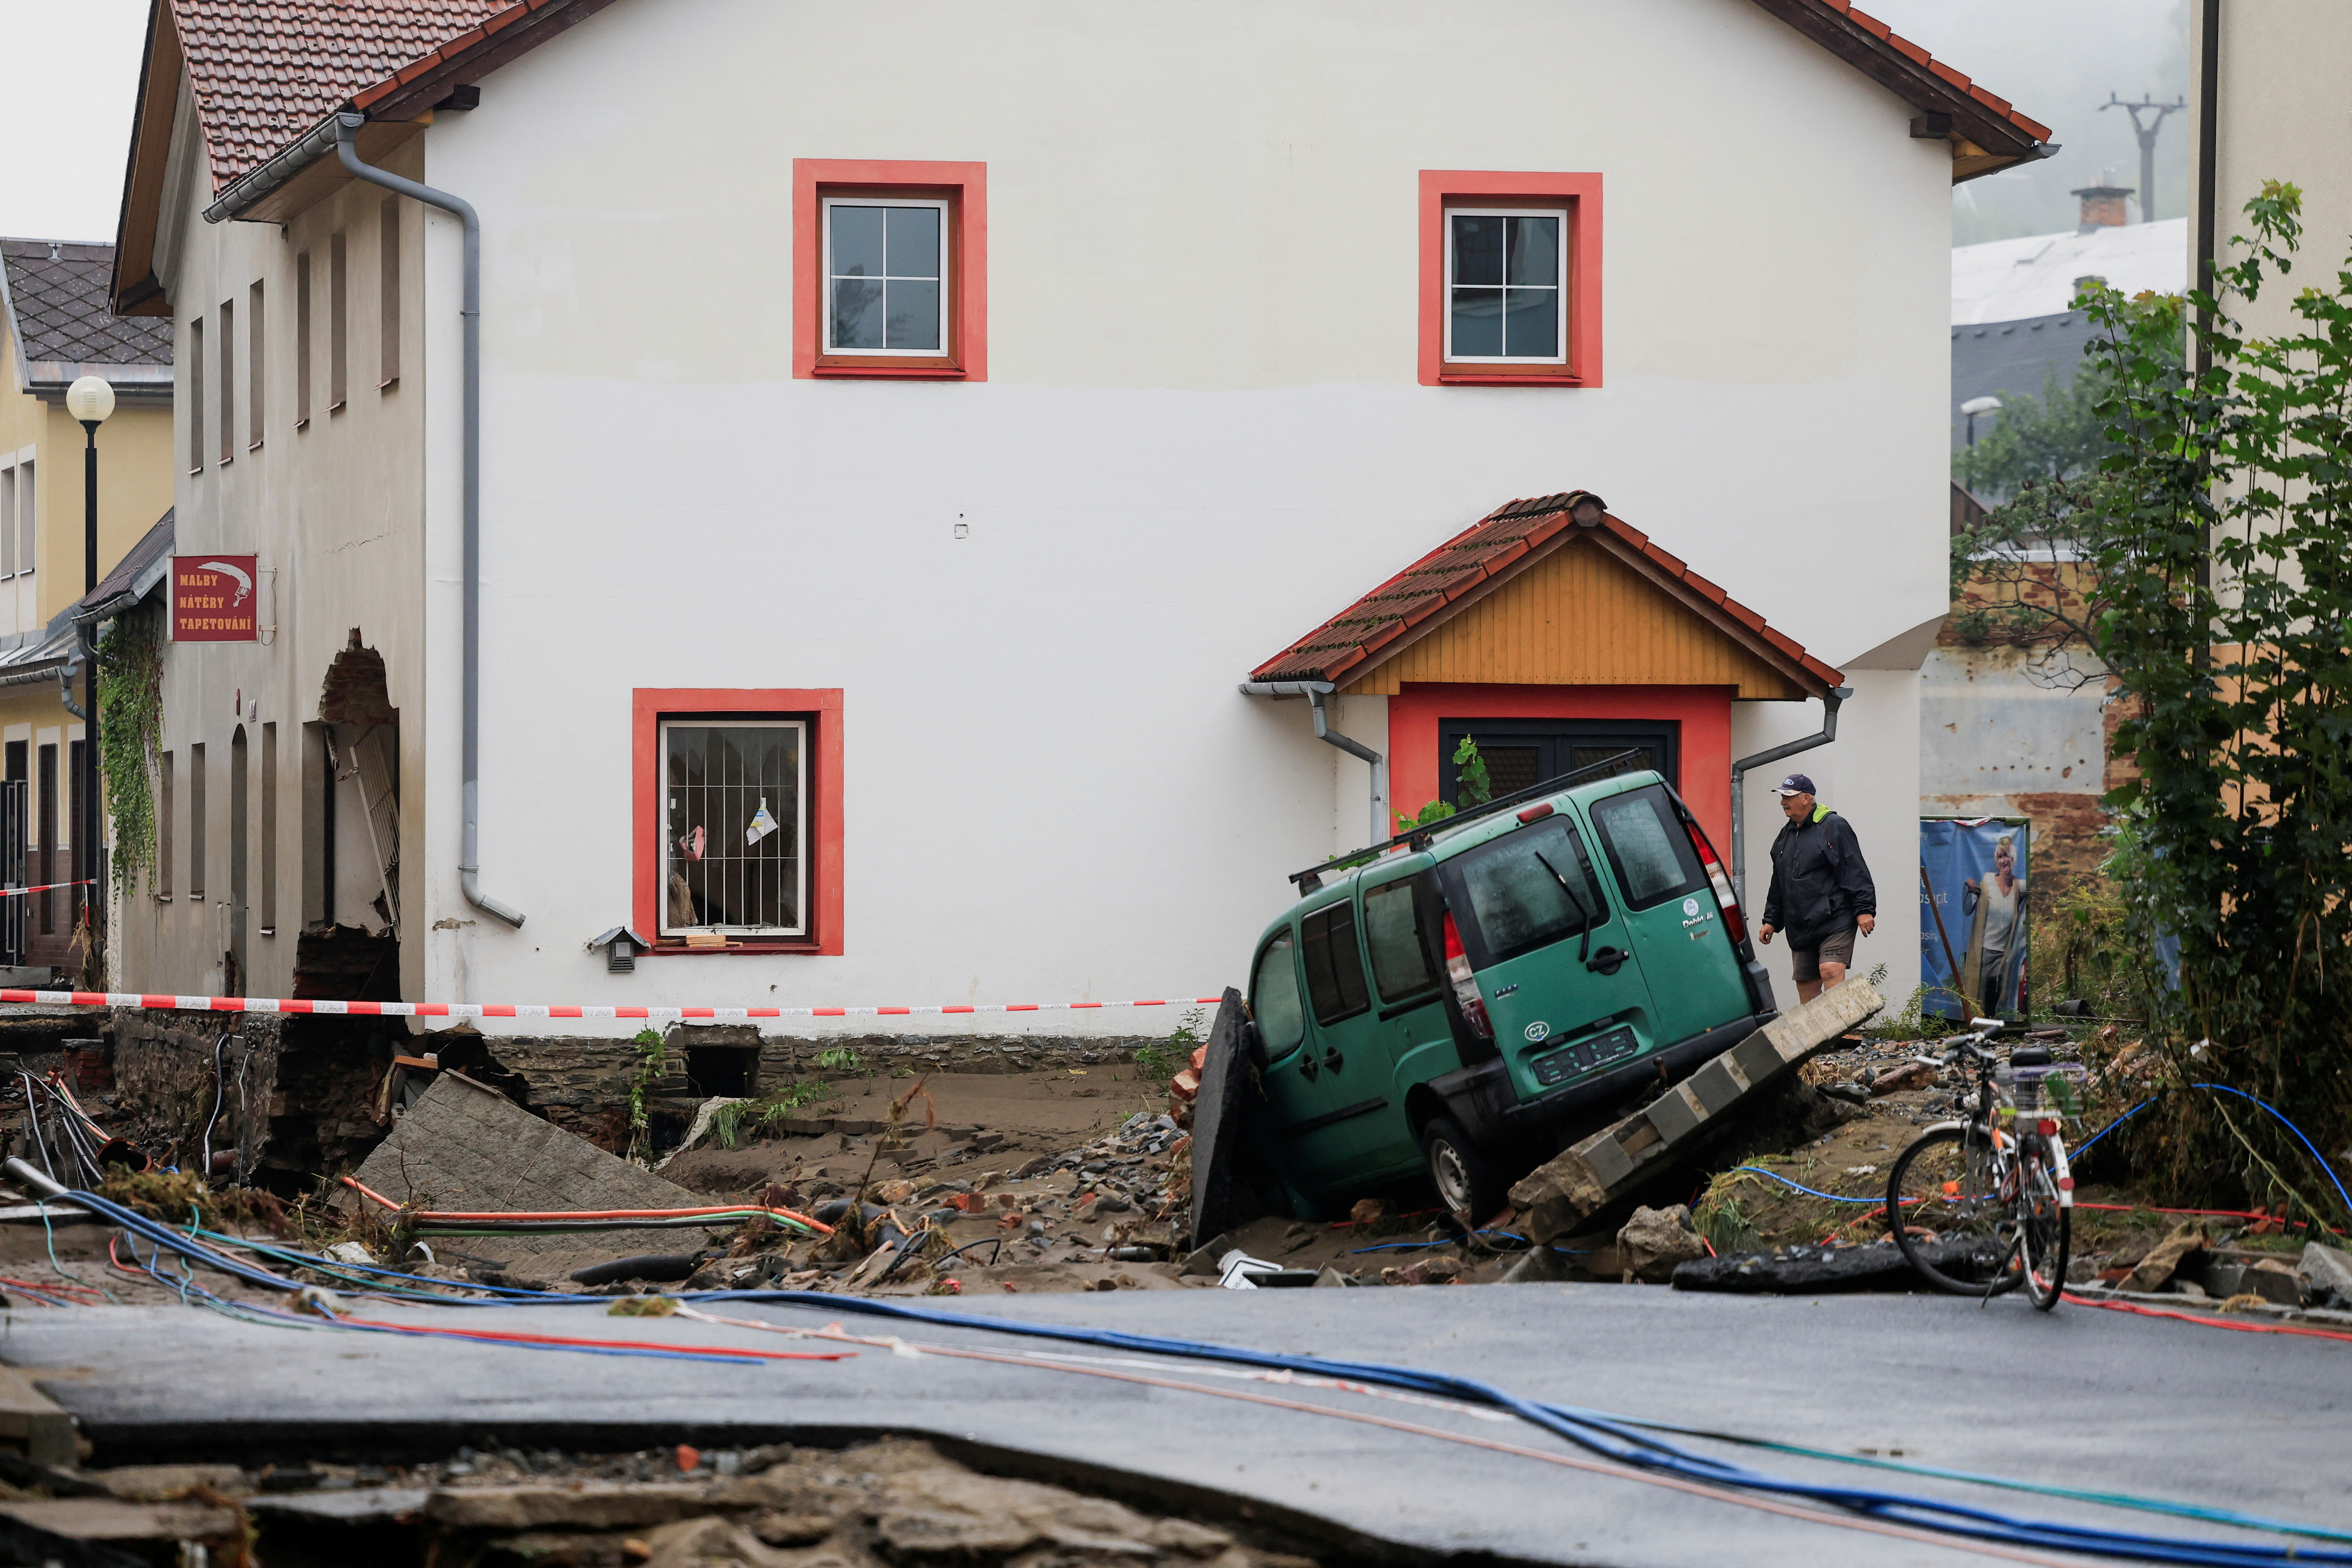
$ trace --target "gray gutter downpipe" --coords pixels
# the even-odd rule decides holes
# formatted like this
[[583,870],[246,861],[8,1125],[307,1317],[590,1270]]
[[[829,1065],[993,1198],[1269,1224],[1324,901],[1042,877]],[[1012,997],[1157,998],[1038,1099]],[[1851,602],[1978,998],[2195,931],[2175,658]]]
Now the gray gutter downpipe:
[[518,929],[525,916],[481,892],[478,887],[479,616],[480,409],[480,232],[477,211],[465,200],[361,162],[354,140],[366,117],[348,110],[336,116],[336,149],[342,166],[355,177],[450,213],[461,220],[464,234],[463,479],[462,739],[461,742],[462,832],[459,868],[463,893],[474,907]]
[[1333,683],[1321,681],[1244,682],[1238,689],[1243,695],[1271,698],[1307,697],[1309,700],[1317,738],[1367,763],[1371,770],[1370,798],[1371,843],[1380,843],[1392,836],[1388,816],[1388,774],[1384,755],[1330,728],[1326,701],[1335,689]]
[[1823,727],[1818,733],[1770,748],[1734,762],[1731,771],[1731,852],[1735,894],[1751,923],[1761,916],[1749,903],[1745,880],[1743,782],[1747,771],[1832,742],[1836,739],[1837,717],[1842,701],[1853,696],[1852,687],[1837,687],[1824,694],[1825,712]]

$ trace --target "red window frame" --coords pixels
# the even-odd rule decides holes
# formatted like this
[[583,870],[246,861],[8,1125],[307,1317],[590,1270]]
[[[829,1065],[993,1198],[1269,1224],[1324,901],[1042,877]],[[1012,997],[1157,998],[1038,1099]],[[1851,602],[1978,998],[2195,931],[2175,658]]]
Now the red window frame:
[[[1420,268],[1419,379],[1420,384],[1530,385],[1599,387],[1601,384],[1602,177],[1600,174],[1425,170],[1419,176],[1421,262]],[[1568,363],[1531,364],[1524,368],[1490,363],[1449,363],[1444,360],[1445,290],[1445,209],[1450,202],[1513,205],[1565,206],[1568,212]]]
[[770,939],[744,938],[728,948],[690,948],[680,940],[656,938],[646,955],[758,954],[842,955],[844,947],[843,691],[839,689],[635,689],[632,693],[633,790],[633,925],[641,934],[658,932],[662,886],[662,775],[659,731],[660,721],[683,717],[803,718],[809,722],[811,750],[809,821],[809,929],[803,936]]
[[[793,166],[793,345],[795,379],[831,378],[982,381],[987,380],[986,166],[984,163],[794,159]],[[824,349],[823,199],[828,195],[895,195],[950,202],[948,249],[950,273],[949,342],[937,358],[893,359],[827,354]]]

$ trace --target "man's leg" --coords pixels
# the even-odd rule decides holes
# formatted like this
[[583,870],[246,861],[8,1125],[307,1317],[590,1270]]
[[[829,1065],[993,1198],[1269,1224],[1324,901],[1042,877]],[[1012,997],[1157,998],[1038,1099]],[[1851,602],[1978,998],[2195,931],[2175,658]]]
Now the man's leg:
[[1849,928],[1824,940],[1817,956],[1816,967],[1820,979],[1812,994],[1818,994],[1821,990],[1843,984],[1847,976],[1856,934],[1854,928]]
[[1792,977],[1795,981],[1800,1005],[1813,1000],[1822,990],[1822,970],[1819,951],[1792,948],[1790,952]]

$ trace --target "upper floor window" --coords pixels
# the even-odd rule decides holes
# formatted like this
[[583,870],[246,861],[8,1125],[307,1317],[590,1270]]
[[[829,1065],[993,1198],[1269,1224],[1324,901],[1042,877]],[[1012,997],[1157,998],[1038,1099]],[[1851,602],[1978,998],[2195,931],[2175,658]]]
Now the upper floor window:
[[1562,240],[1569,218],[1564,209],[1447,209],[1445,216],[1448,276],[1447,359],[1448,363],[1510,362],[1567,363],[1566,314],[1560,307],[1566,285],[1566,259]]
[[980,163],[803,159],[794,162],[794,374],[798,377],[986,379],[986,167]]
[[1601,175],[1591,174],[1443,170],[1420,173],[1420,284],[1419,381],[1424,385],[1458,384],[1599,386],[1601,380]]
[[949,294],[945,246],[950,208],[946,200],[905,202],[829,197],[824,201],[826,352],[831,354],[939,355],[947,341]]

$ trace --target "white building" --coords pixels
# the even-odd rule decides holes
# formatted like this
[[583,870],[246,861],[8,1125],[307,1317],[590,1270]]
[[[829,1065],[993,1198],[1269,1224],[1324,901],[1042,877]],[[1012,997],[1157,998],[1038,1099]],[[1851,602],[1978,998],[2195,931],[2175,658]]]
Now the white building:
[[[1439,659],[1474,624],[1452,608],[1349,663],[1330,721],[1384,759],[1405,812],[1437,792],[1444,724],[1514,725],[1543,756],[1632,730],[1648,737],[1723,843],[1732,759],[1820,728],[1822,690],[1850,687],[1834,743],[1795,761],[1854,822],[1879,873],[1883,923],[1857,963],[1913,973],[1919,662],[1945,610],[1948,188],[2034,154],[2046,131],[1837,0],[1511,0],[1442,12],[1402,3],[822,6],[795,0],[411,0],[361,8],[157,0],[121,237],[117,308],[172,315],[181,342],[179,550],[256,555],[255,642],[175,645],[165,679],[163,864],[122,921],[118,983],[152,990],[659,1005],[993,1003],[1207,994],[1237,979],[1292,870],[1370,838],[1370,770],[1315,737],[1307,706],[1235,690],[1278,651],[1515,496],[1605,495],[1619,544],[1497,569],[1485,653]],[[459,220],[346,171],[336,145],[339,110],[360,115],[354,156],[471,203],[480,227],[479,791],[464,755],[468,416]],[[624,924],[655,945],[625,973],[583,944]],[[1755,889],[1778,815],[1759,785],[1746,806]],[[478,813],[478,898],[461,874],[468,813]]]

